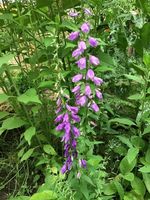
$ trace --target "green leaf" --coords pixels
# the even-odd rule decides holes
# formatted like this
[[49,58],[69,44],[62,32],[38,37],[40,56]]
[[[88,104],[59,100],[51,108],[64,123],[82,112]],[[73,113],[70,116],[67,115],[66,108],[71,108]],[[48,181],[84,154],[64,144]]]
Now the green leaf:
[[131,75],[125,74],[125,78],[126,77],[131,80],[132,80],[141,84],[145,84],[145,83],[144,79],[140,76],[135,75]]
[[144,129],[143,135],[148,134],[146,133],[150,133],[150,125],[148,126]]
[[6,130],[10,130],[13,129],[18,128],[26,124],[27,123],[20,118],[15,116],[13,117],[11,117],[3,121],[2,128]]
[[50,190],[45,190],[45,191],[38,193],[33,194],[31,198],[29,199],[32,200],[53,200],[57,199],[57,194],[54,192]]
[[125,144],[130,148],[132,148],[133,147],[131,142],[130,142],[129,138],[128,138],[124,136],[117,136],[117,137],[121,142]]
[[14,54],[7,54],[2,57],[0,57],[0,67],[4,64],[8,64],[8,62],[14,58]]
[[0,119],[2,119],[9,115],[9,113],[4,111],[5,112],[0,112]]
[[114,184],[120,197],[120,200],[122,200],[124,196],[124,190],[121,184],[116,180],[114,180]]
[[135,148],[130,148],[128,151],[127,155],[127,159],[129,163],[132,163],[133,161],[137,156],[139,152],[139,149]]
[[25,93],[21,95],[17,98],[19,102],[21,102],[25,104],[32,103],[37,103],[42,104],[42,103],[39,98],[37,94],[35,89],[33,88],[29,89],[25,92]]
[[91,179],[91,178],[84,174],[83,176],[82,174],[82,179],[86,182],[93,186],[95,186],[92,180]]
[[124,175],[132,171],[136,164],[136,159],[134,159],[130,164],[128,161],[127,157],[125,157],[121,160],[120,164],[119,168],[120,168],[121,173]]
[[27,141],[29,145],[31,144],[31,140],[34,135],[35,135],[36,131],[35,127],[31,127],[27,129],[24,133],[25,140]]
[[108,121],[111,122],[109,123],[115,122],[126,125],[130,126],[135,125],[136,125],[134,122],[129,119],[125,118],[115,118]]
[[128,181],[133,181],[134,179],[134,174],[132,173],[128,173],[124,175],[121,174],[122,178],[123,178]]
[[115,188],[114,182],[110,182],[110,183],[104,185],[104,194],[107,195],[111,195],[116,193],[117,192],[116,187]]
[[7,95],[2,93],[1,95],[0,93],[0,104],[8,100],[9,96],[7,96]]
[[47,154],[53,155],[57,155],[56,151],[54,149],[51,145],[45,145],[44,144],[43,149]]
[[150,173],[150,165],[146,165],[142,167],[139,169],[140,172],[145,173]]
[[143,179],[146,187],[149,193],[150,193],[150,174],[145,173],[141,174],[143,175]]
[[34,148],[29,149],[26,153],[25,153],[21,159],[21,162],[27,160],[32,154],[34,150]]
[[150,163],[150,147],[149,147],[146,153],[145,158],[146,162]]
[[68,20],[66,20],[62,22],[61,27],[67,28],[73,31],[78,31],[78,28],[75,24]]
[[143,95],[139,94],[136,94],[129,96],[128,99],[133,100],[139,100],[143,98]]
[[146,189],[145,191],[145,186],[142,180],[139,178],[135,176],[133,181],[131,183],[132,188],[133,188],[136,193],[143,196],[143,198],[145,193]]
[[54,82],[52,81],[44,81],[40,83],[38,87],[41,89],[48,89],[46,88],[51,89],[54,84]]
[[148,52],[144,52],[143,59],[144,64],[148,67],[150,68],[150,53]]

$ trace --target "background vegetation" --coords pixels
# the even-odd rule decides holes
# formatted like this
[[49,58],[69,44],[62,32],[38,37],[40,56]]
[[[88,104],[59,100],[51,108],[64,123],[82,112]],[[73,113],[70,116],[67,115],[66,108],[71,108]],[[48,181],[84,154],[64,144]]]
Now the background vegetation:
[[[0,11],[0,25],[1,29],[0,36],[0,125],[0,200],[48,200],[53,199],[68,200],[116,200],[120,199],[127,200],[150,200],[150,194],[150,109],[150,2],[146,0],[80,0],[46,0],[26,1],[17,0],[13,2],[6,0],[2,0]],[[70,78],[73,72],[71,56],[73,46],[67,39],[68,33],[75,30],[85,20],[82,14],[78,18],[76,22],[68,17],[67,10],[73,8],[82,13],[83,8],[90,8],[93,13],[90,19],[93,28],[92,33],[98,40],[100,45],[93,51],[101,59],[101,65],[95,70],[104,81],[102,90],[104,98],[99,114],[89,116],[99,124],[94,128],[86,126],[86,137],[81,136],[79,140],[78,151],[84,155],[87,161],[87,169],[81,172],[81,178],[77,180],[75,168],[67,175],[60,174],[60,169],[63,163],[63,150],[59,133],[55,129],[54,124],[57,94],[63,90],[64,95],[68,93],[71,82]]]

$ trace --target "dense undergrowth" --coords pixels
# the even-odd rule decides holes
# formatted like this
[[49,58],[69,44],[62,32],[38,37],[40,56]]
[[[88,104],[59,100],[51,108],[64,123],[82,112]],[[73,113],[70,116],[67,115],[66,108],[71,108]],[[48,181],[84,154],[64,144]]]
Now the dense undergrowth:
[[[14,2],[3,0],[0,9],[0,24],[1,28],[0,37],[0,120],[1,125],[0,132],[0,200],[48,200],[52,199],[69,200],[150,200],[150,194],[150,103],[150,2],[146,0],[134,0],[130,1],[124,0],[74,0],[46,0],[24,1],[18,0]],[[81,102],[85,105],[79,109],[78,115],[81,121],[76,120],[80,135],[74,145],[78,153],[79,165],[75,155],[71,157],[71,168],[63,174],[60,171],[66,159],[64,155],[64,144],[60,141],[64,132],[57,131],[55,122],[58,96],[62,98],[63,106],[67,103],[74,105],[75,101],[72,90],[76,83],[72,77],[81,72],[78,68],[75,60],[72,56],[72,52],[76,49],[77,41],[71,41],[67,38],[71,32],[81,31],[80,26],[87,21],[90,25],[90,36],[94,37],[98,44],[93,47],[88,46],[85,56],[89,54],[94,55],[101,61],[93,69],[95,74],[105,82],[96,88],[103,93],[103,100],[95,100],[100,109],[94,106],[94,113],[89,106],[89,111],[86,110],[89,104]],[[92,94],[96,87],[91,85]],[[89,89],[86,96],[91,95]],[[72,13],[77,13],[77,16],[72,16]],[[82,92],[86,89],[82,86]],[[86,78],[83,82],[87,84]]]

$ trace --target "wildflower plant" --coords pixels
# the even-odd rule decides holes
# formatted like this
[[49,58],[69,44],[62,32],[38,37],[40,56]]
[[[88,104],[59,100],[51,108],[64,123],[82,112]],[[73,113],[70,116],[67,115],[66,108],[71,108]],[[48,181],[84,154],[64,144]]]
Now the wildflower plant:
[[[54,122],[57,124],[56,131],[63,131],[64,133],[61,140],[64,144],[64,156],[66,160],[60,171],[64,174],[72,169],[74,160],[76,160],[77,165],[76,169],[82,168],[86,168],[87,163],[84,157],[78,152],[77,147],[78,138],[81,134],[85,136],[87,130],[83,130],[81,126],[85,123],[88,123],[88,111],[91,111],[95,113],[99,112],[100,109],[99,104],[103,97],[101,92],[100,87],[103,82],[101,78],[96,76],[95,68],[100,65],[100,61],[97,56],[90,53],[91,50],[99,45],[97,39],[93,37],[90,33],[92,26],[88,20],[80,25],[80,30],[78,31],[71,32],[68,37],[68,40],[75,43],[76,45],[72,52],[72,56],[74,64],[75,64],[76,70],[72,70],[74,74],[71,79],[74,86],[71,89],[71,95],[67,97],[65,101],[58,97],[57,106],[57,110],[56,112],[57,116]],[[80,14],[75,11],[69,11],[69,16],[72,18],[76,18]],[[83,10],[87,18],[92,15],[91,11],[87,8]],[[82,108],[85,108],[85,117],[82,112]],[[78,171],[77,177],[80,178],[80,169]],[[69,102],[73,103],[70,106]]]

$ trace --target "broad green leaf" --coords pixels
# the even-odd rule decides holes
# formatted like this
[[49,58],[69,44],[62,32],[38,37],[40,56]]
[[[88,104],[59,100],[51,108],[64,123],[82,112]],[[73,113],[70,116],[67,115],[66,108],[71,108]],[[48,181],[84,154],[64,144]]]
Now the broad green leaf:
[[118,193],[120,197],[120,200],[122,200],[124,196],[124,190],[121,184],[116,180],[114,180],[114,184]]
[[149,147],[146,153],[145,158],[146,162],[150,163],[150,147]]
[[22,155],[21,162],[27,160],[32,154],[34,150],[34,148],[29,149],[23,156]]
[[132,173],[128,173],[124,175],[121,174],[121,175],[125,180],[129,181],[133,181],[134,179],[134,174]]
[[132,188],[133,188],[136,193],[143,196],[143,198],[145,193],[146,189],[145,191],[145,186],[142,180],[139,178],[135,176],[133,181],[131,183]]
[[7,94],[2,93],[1,95],[0,93],[0,104],[8,100],[9,96],[5,95]]
[[52,81],[43,81],[45,82],[41,82],[39,85],[40,90],[41,89],[45,89],[50,88],[51,89],[54,84],[54,82]]
[[89,200],[89,196],[90,194],[88,189],[87,184],[84,180],[84,183],[83,180],[80,184],[80,190],[84,196],[85,198],[83,199],[88,200]]
[[96,168],[99,166],[100,161],[102,161],[102,157],[97,155],[98,156],[94,155],[89,157],[91,158],[86,162]]
[[139,94],[136,94],[129,96],[128,99],[133,100],[139,100],[143,98],[143,95]]
[[36,131],[35,127],[31,127],[27,129],[24,133],[25,140],[27,141],[29,145],[31,144],[31,140],[34,135],[35,135]]
[[131,142],[133,146],[134,146],[138,149],[140,149],[144,148],[145,144],[145,142],[141,137],[137,136],[132,136],[131,138]]
[[117,191],[115,186],[113,182],[109,183],[104,185],[104,194],[107,195],[111,195],[116,193]]
[[61,26],[62,27],[67,28],[73,31],[78,31],[78,28],[75,24],[75,23],[70,22],[72,21],[67,20],[63,21],[63,22]]
[[145,173],[150,173],[150,165],[146,165],[142,167],[139,169],[140,172]]
[[150,193],[150,174],[146,173],[141,174],[143,175],[143,179],[146,187],[149,193]]
[[127,157],[125,157],[121,160],[120,164],[119,168],[120,168],[121,173],[124,175],[132,171],[136,164],[136,159],[134,159],[130,164],[128,161]]
[[145,52],[143,56],[143,61],[146,66],[150,68],[150,52]]
[[144,129],[143,135],[148,134],[146,133],[150,133],[150,125],[148,126]]
[[0,57],[0,67],[4,64],[8,64],[9,61],[13,59],[14,55],[15,54],[7,54],[2,57]]
[[25,104],[32,103],[37,103],[42,104],[42,102],[40,100],[38,95],[37,94],[36,90],[33,88],[29,88],[31,89],[28,89],[25,93],[21,95],[17,98],[19,102],[21,102]]
[[57,199],[57,194],[53,191],[49,190],[45,190],[45,191],[38,193],[33,194],[31,198],[29,199],[32,200],[53,200]]
[[128,151],[127,155],[127,159],[129,163],[132,163],[133,161],[137,156],[139,152],[139,149],[135,148],[130,148]]
[[145,84],[145,83],[144,79],[140,76],[136,75],[131,75],[125,74],[125,78],[126,77],[131,80],[132,80],[141,84]]
[[7,116],[9,115],[9,113],[4,111],[5,112],[0,112],[0,119],[2,119]]
[[133,147],[131,142],[130,142],[129,138],[128,138],[124,136],[117,136],[117,137],[121,142],[125,144],[130,148],[132,148]]
[[45,145],[44,144],[43,149],[47,154],[53,155],[57,155],[56,151],[54,149],[51,145]]
[[82,177],[82,179],[93,186],[95,186],[92,180],[91,179],[91,178],[84,174]]
[[113,123],[114,122],[126,125],[130,126],[135,125],[136,125],[132,120],[125,118],[115,118],[108,121],[111,123]]
[[10,130],[13,129],[18,128],[26,124],[27,123],[20,118],[15,116],[13,117],[11,117],[3,121],[2,128],[6,130]]

